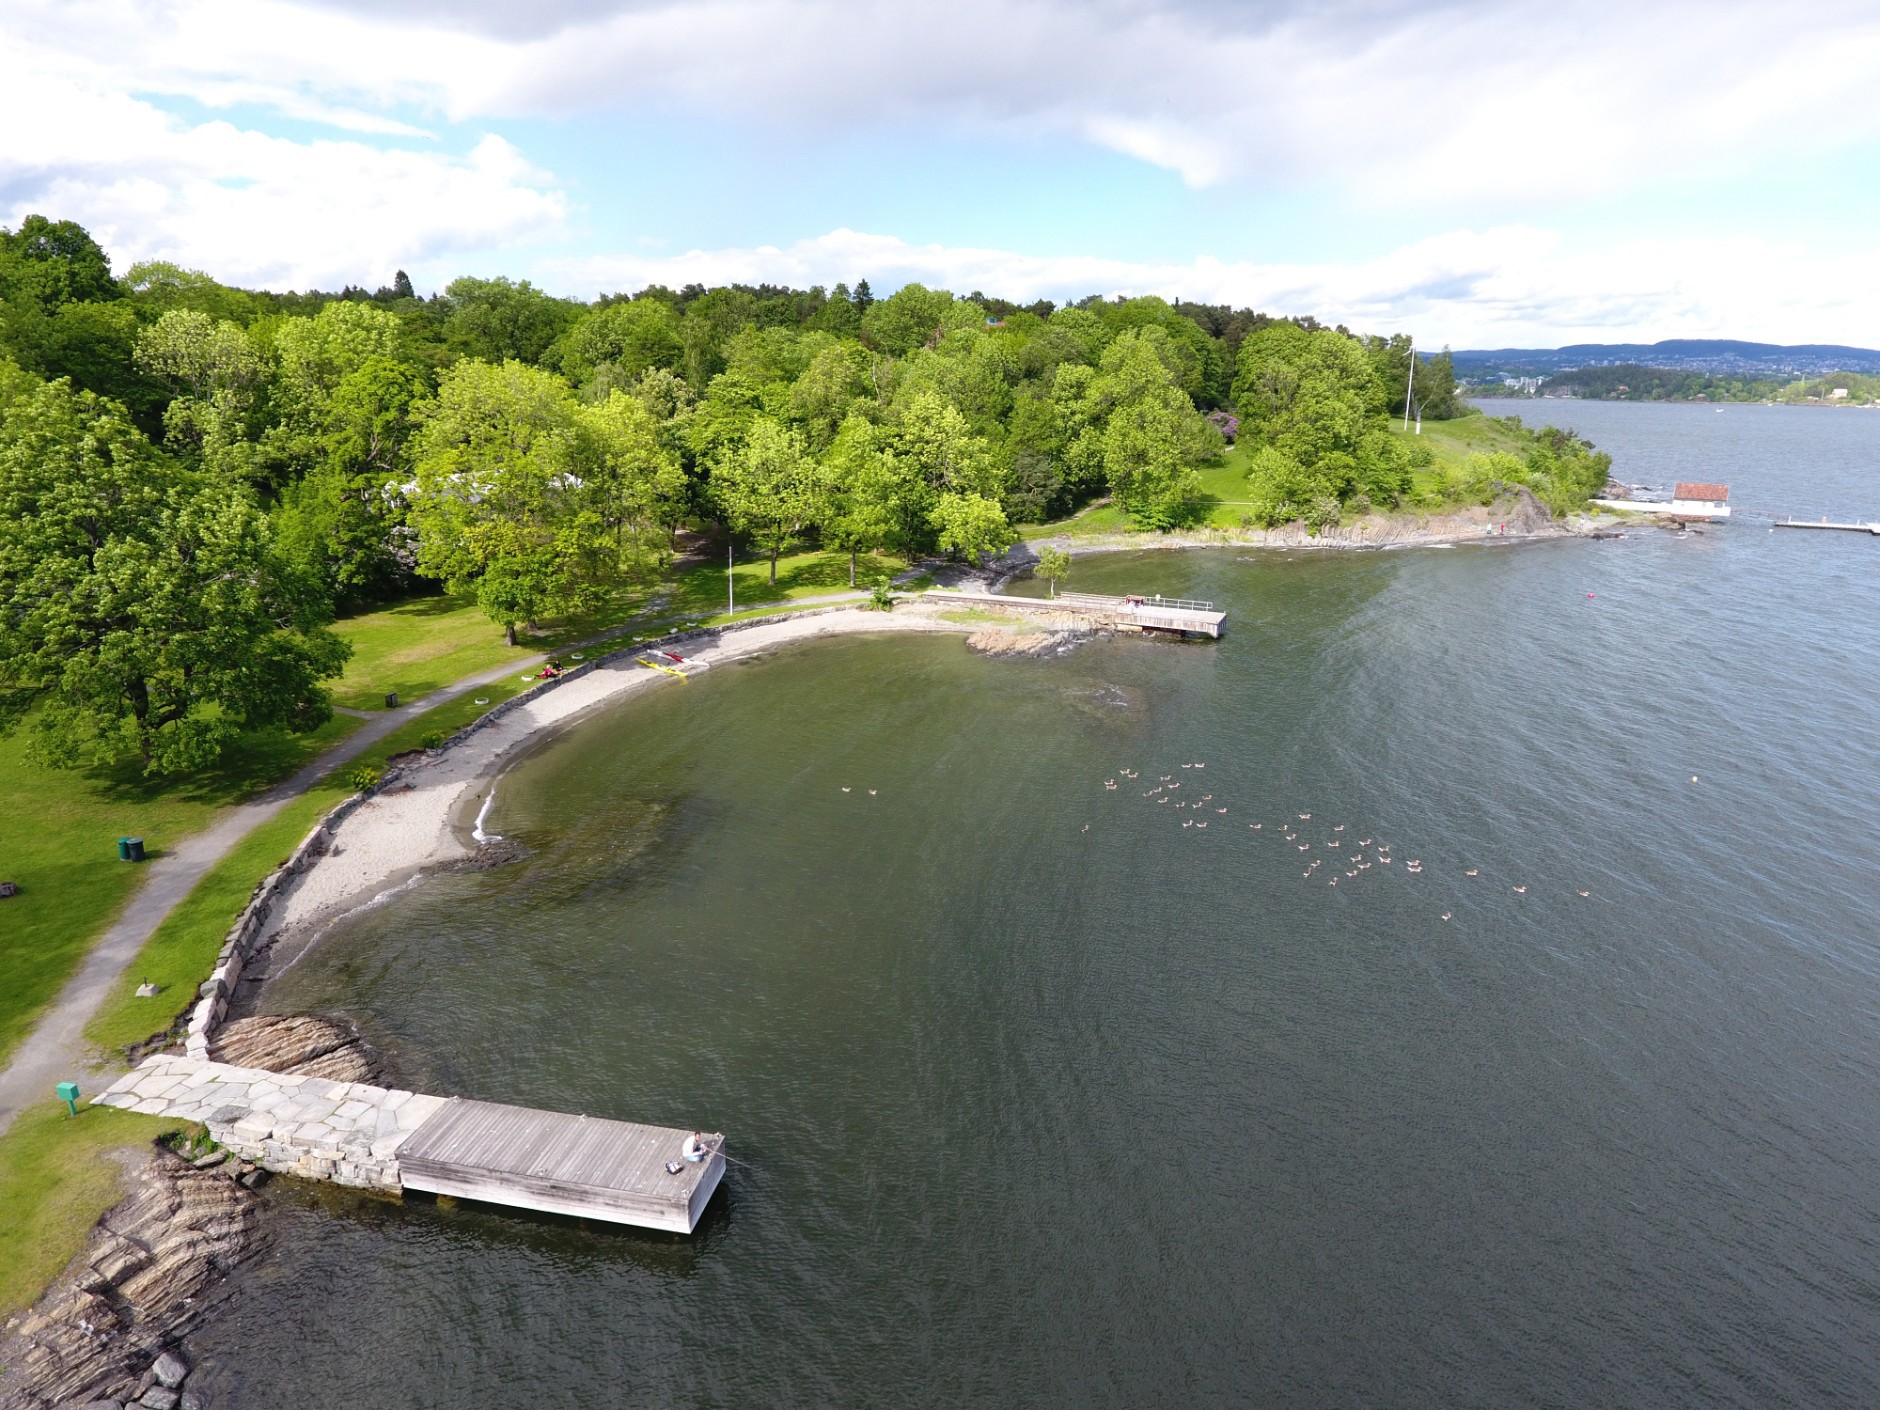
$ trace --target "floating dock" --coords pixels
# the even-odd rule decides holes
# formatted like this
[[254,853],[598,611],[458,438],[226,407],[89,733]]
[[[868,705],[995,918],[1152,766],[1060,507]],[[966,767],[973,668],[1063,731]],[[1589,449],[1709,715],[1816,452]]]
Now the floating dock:
[[1091,625],[1110,629],[1219,638],[1223,633],[1226,613],[1215,609],[1211,602],[1155,596],[1131,595],[1116,597],[1067,592],[1051,598],[1031,598],[969,590],[928,592],[928,601],[958,601],[1024,612],[1068,614],[1088,619]]
[[1864,532],[1880,537],[1880,522],[1831,522],[1824,517],[1817,521],[1798,521],[1791,518],[1775,521],[1774,528],[1806,529],[1857,532]]
[[96,1099],[96,1104],[198,1122],[228,1151],[270,1171],[388,1193],[416,1190],[559,1214],[682,1233],[692,1233],[723,1176],[722,1137],[710,1136],[703,1159],[685,1160],[686,1130],[496,1104],[231,1065],[179,1053],[151,1057]]

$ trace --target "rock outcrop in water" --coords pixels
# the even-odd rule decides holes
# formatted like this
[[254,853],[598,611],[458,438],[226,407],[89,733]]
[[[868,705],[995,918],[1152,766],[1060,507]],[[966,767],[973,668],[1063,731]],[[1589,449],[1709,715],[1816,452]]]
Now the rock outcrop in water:
[[213,1060],[234,1065],[329,1079],[378,1084],[384,1076],[376,1059],[352,1027],[340,1020],[312,1015],[263,1015],[233,1020],[224,1024],[211,1039],[210,1054]]
[[227,1273],[261,1249],[257,1199],[233,1179],[233,1162],[201,1167],[161,1149],[128,1171],[129,1195],[99,1221],[82,1256],[40,1304],[4,1337],[4,1373],[0,1373],[0,1410],[48,1410],[52,1407],[141,1405],[152,1410],[193,1410],[202,1403],[187,1387],[192,1362],[179,1345],[213,1306]]
[[1054,631],[1016,631],[999,628],[992,628],[971,634],[967,639],[967,647],[988,656],[1003,657],[1025,656],[1034,657],[1055,654],[1077,638],[1074,633]]

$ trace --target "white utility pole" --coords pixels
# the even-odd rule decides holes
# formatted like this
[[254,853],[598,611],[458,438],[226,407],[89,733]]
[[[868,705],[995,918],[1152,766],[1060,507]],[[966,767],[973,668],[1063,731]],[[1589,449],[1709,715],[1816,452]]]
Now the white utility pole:
[[[1413,394],[1415,361],[1414,344],[1412,339],[1410,344],[1409,369],[1407,376],[1406,391],[1406,399],[1403,428],[1409,429],[1410,410]],[[1418,432],[1420,435],[1420,414],[1418,420]]]
[[735,607],[734,554],[735,550],[735,539],[728,529],[727,567],[728,614],[735,614]]

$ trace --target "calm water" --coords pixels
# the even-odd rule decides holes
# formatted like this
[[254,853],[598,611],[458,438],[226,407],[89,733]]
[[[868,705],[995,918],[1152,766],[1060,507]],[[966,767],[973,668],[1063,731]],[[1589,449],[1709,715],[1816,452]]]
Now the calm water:
[[[279,1243],[201,1344],[220,1403],[245,1406],[687,1405],[1824,1406],[1880,1397],[1880,966],[1876,906],[1880,541],[1769,532],[1747,519],[1703,535],[1371,555],[1143,554],[1078,562],[1075,587],[1205,596],[1229,608],[1231,635],[1211,647],[1103,642],[1048,661],[986,662],[952,639],[849,639],[810,646],[625,703],[545,746],[503,780],[490,825],[535,849],[523,865],[431,881],[349,924],[290,973],[275,1006],[347,1011],[392,1047],[407,1080],[488,1098],[726,1130],[745,1161],[691,1242],[275,1183]],[[1548,409],[1615,450],[1629,480],[1728,479],[1739,502],[1805,513],[1880,513],[1880,415],[1577,405]],[[1141,796],[1165,774],[1180,785],[1184,809]]]

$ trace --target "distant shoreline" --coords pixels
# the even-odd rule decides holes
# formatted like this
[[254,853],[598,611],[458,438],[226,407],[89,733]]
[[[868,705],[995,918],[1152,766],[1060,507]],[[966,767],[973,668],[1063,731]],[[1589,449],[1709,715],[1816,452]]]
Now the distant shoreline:
[[1077,554],[1220,547],[1358,551],[1587,537],[1620,521],[1597,512],[1580,519],[1557,519],[1527,491],[1482,506],[1470,506],[1434,514],[1371,514],[1314,534],[1298,523],[1269,529],[1205,530],[1165,533],[1077,535],[1069,533],[1035,534],[1015,545],[991,566],[1009,576],[1035,562],[1038,548],[1049,545]]

